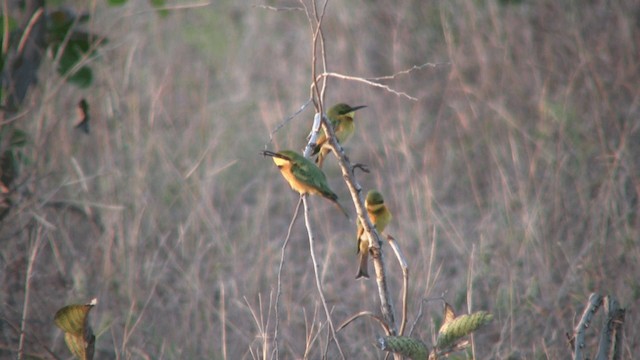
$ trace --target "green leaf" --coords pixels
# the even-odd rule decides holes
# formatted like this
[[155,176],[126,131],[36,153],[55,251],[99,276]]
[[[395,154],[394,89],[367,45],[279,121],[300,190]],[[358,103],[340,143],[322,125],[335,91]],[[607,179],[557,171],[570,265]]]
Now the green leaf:
[[70,30],[74,23],[75,19],[75,15],[67,11],[57,10],[50,13],[47,18],[47,36],[49,43],[58,43],[63,41],[66,35]]
[[93,80],[93,74],[92,69],[86,66],[82,66],[78,71],[76,71],[73,75],[69,76],[68,81],[82,88],[88,88],[92,84]]
[[69,72],[80,62],[82,55],[78,50],[78,48],[67,47],[66,49],[60,58],[58,72],[62,76],[68,76],[68,81],[82,88],[87,88],[93,83],[93,71],[87,66],[83,66],[72,73]]

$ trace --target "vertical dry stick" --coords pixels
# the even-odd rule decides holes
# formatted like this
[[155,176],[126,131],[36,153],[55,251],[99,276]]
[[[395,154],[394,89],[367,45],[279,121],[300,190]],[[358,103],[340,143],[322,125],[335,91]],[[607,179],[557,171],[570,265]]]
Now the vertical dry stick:
[[590,328],[593,317],[603,303],[603,297],[593,292],[589,297],[588,304],[584,310],[580,320],[574,331],[574,360],[580,360],[584,359],[583,352],[585,345],[585,330]]
[[1,53],[3,60],[8,52],[9,42],[9,19],[8,0],[3,0],[3,31],[2,44]]
[[315,249],[314,241],[315,239],[309,217],[308,195],[306,194],[301,196],[303,201],[305,223],[307,230],[310,249],[310,253],[313,265],[316,285],[324,309],[331,334],[335,342],[342,359],[345,359],[345,357],[338,340],[335,329],[331,317],[331,313],[328,307],[324,294],[321,281],[319,276],[320,272],[319,266],[316,258],[314,249]]
[[33,268],[42,240],[42,225],[38,225],[37,229],[35,242],[34,242],[28,262],[26,275],[25,278],[25,292],[23,304],[23,308],[20,328],[20,332],[18,350],[18,359],[21,360],[24,355],[25,331],[28,316],[31,284],[31,279],[33,272]]
[[622,356],[622,337],[624,319],[625,313],[625,309],[620,308],[618,301],[612,296],[609,295],[604,297],[603,301],[603,305],[605,312],[605,320],[601,331],[597,354],[595,359],[600,360],[619,360]]
[[353,168],[336,139],[333,130],[328,124],[323,121],[323,130],[328,134],[329,146],[337,158],[338,164],[340,168],[345,182],[350,193],[357,212],[357,220],[363,224],[363,228],[369,239],[370,248],[373,254],[373,261],[376,274],[376,279],[381,305],[381,311],[389,329],[391,330],[391,335],[397,335],[397,328],[395,320],[394,310],[387,284],[380,235],[373,226],[365,209],[363,200],[361,196],[362,190],[353,173]]
[[403,281],[402,304],[402,317],[400,325],[400,329],[398,333],[399,336],[403,336],[407,321],[408,303],[409,274],[408,264],[404,255],[398,243],[393,236],[387,234],[387,239],[391,248],[394,252],[402,269],[403,275]]
[[[469,261],[467,279],[467,301],[468,313],[472,314],[473,305],[472,301],[473,297],[473,271],[475,248],[475,244],[473,244],[472,247]],[[473,331],[470,336],[471,344],[471,350],[472,356],[475,360],[477,358],[475,348],[475,344]]]
[[294,214],[288,228],[287,234],[285,240],[281,249],[281,255],[280,262],[278,270],[277,279],[277,287],[275,303],[275,318],[273,348],[274,346],[274,358],[277,359],[279,358],[278,340],[279,330],[279,301],[281,293],[281,276],[285,258],[285,251],[291,235],[293,225],[296,219],[299,212],[300,206],[302,202],[302,198],[300,198],[295,209]]
[[227,355],[226,326],[226,317],[225,294],[225,289],[224,282],[220,279],[220,313],[221,327],[222,349],[223,359],[227,360]]
[[[312,60],[312,79],[313,83],[312,88],[315,92],[316,102],[315,102],[317,114],[323,114],[321,125],[329,140],[330,149],[335,153],[345,181],[350,192],[357,211],[358,219],[362,222],[366,233],[369,238],[369,243],[374,252],[373,260],[376,273],[376,277],[381,303],[382,312],[388,327],[393,333],[389,335],[394,335],[397,331],[395,323],[394,313],[387,286],[382,257],[380,236],[374,228],[364,208],[363,200],[360,195],[361,193],[361,187],[355,180],[352,167],[348,162],[345,155],[337,141],[333,130],[323,113],[323,104],[324,94],[326,87],[326,77],[322,77],[322,90],[318,91],[318,77],[316,77],[316,54],[318,37],[320,40],[320,44],[322,55],[324,73],[327,73],[327,68],[326,55],[322,30],[322,21],[328,1],[325,1],[322,14],[318,16],[315,0],[313,2],[315,18],[317,25],[313,35]],[[309,155],[313,141],[310,141],[305,150],[305,156]],[[307,8],[303,3],[311,26],[313,27],[313,22]],[[376,241],[372,241],[375,237]]]
[[431,282],[432,271],[434,263],[434,259],[436,250],[435,245],[436,247],[436,238],[437,234],[436,227],[434,224],[433,228],[433,232],[431,244],[431,252],[429,258],[427,269],[426,285],[426,289],[429,291],[435,281]]
[[[321,92],[318,88],[316,80],[316,53],[318,45],[318,39],[321,38],[322,53],[324,56],[324,42],[322,38],[322,22],[328,1],[326,0],[322,8],[322,12],[318,14],[316,1],[312,0],[313,14],[313,20],[307,7],[302,0],[301,1],[307,15],[309,23],[313,30],[312,44],[312,77],[313,85],[312,90],[313,92],[311,97],[316,99],[314,103],[316,110],[316,116],[320,116],[324,129],[326,125],[326,119],[323,115],[323,99],[326,82],[324,80]],[[315,254],[314,237],[309,218],[309,214],[308,197],[303,194],[302,199],[304,207],[305,223],[307,230],[311,256],[314,269],[314,273],[316,284],[327,319],[331,335],[335,342],[341,356],[344,360],[345,357],[336,335],[335,327],[331,318],[331,313],[325,299],[320,278],[320,271]],[[318,135],[312,128],[312,136],[304,152],[304,157],[309,157],[311,150],[311,144],[315,142],[314,135]],[[323,63],[326,68],[326,58]]]

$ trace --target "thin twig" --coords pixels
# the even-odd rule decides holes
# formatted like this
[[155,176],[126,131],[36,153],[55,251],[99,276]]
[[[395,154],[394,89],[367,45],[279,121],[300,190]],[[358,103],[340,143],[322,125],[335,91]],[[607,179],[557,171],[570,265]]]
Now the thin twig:
[[386,335],[391,335],[390,329],[388,327],[384,319],[380,317],[369,311],[362,311],[353,315],[347,319],[338,327],[337,331],[340,331],[351,323],[358,318],[367,316],[377,321],[385,331]]
[[39,7],[34,13],[30,19],[23,33],[17,48],[17,54],[22,54],[26,42],[29,38],[31,32],[36,23],[43,14],[44,12],[44,7]]
[[[326,8],[328,4],[328,0],[325,0],[320,16],[318,16],[315,5],[314,3],[314,14],[318,23],[318,27],[317,36],[320,40],[320,46],[323,72],[327,72],[327,65],[326,52],[323,33],[321,25],[326,12]],[[322,86],[320,93],[318,97],[321,105],[324,104],[326,88],[327,83],[326,79],[323,79]],[[320,111],[322,114],[322,108],[320,105]],[[313,79],[315,79],[315,74],[313,74]]]
[[312,260],[314,271],[314,275],[318,292],[326,315],[331,334],[335,342],[342,359],[346,359],[338,340],[333,322],[331,317],[331,313],[327,304],[319,274],[320,274],[320,267],[317,261],[315,251],[315,239],[310,221],[310,214],[307,194],[301,196],[302,197],[304,212],[305,224],[307,229],[310,251],[310,255]]
[[1,53],[3,60],[8,52],[9,44],[9,15],[8,2],[9,1],[5,0],[3,2],[3,33]]
[[385,76],[368,78],[368,80],[374,81],[387,80],[392,80],[401,75],[412,73],[410,72],[421,70],[428,67],[435,68],[439,66],[447,66],[451,64],[451,62],[435,63],[428,63],[430,62],[419,65],[415,65],[408,69],[400,71],[394,74]]
[[409,274],[408,264],[404,255],[398,243],[393,236],[387,234],[387,239],[390,246],[394,252],[402,269],[403,275],[402,307],[402,317],[398,334],[399,336],[403,335],[407,323],[408,303]]
[[[474,262],[475,248],[475,244],[473,244],[472,247],[469,261],[467,277],[467,303],[468,313],[470,314],[472,313],[473,305],[472,301],[473,299],[473,272]],[[473,333],[470,334],[471,349],[471,353],[473,358],[477,358],[476,353],[474,337]]]
[[398,96],[406,98],[413,101],[418,101],[418,98],[412,96],[404,92],[396,90],[387,85],[376,82],[360,77],[345,75],[333,72],[324,72],[318,76],[322,78],[329,77],[333,77],[344,80],[349,80],[363,83],[371,86],[380,88],[385,90]]
[[282,11],[304,11],[304,8],[300,7],[280,7],[264,5],[254,5],[251,7],[255,8],[259,8],[267,10],[279,12]]
[[39,225],[37,228],[35,241],[31,250],[31,253],[28,261],[27,270],[25,278],[25,293],[24,297],[22,315],[20,327],[20,332],[18,348],[18,359],[21,360],[24,355],[24,351],[26,328],[27,320],[29,312],[29,306],[31,290],[31,279],[33,275],[33,269],[37,255],[41,245],[43,236],[42,232],[43,226]]
[[282,271],[284,266],[285,258],[285,252],[286,248],[291,236],[293,226],[299,212],[300,206],[302,203],[302,198],[300,198],[295,209],[293,216],[289,225],[286,237],[281,249],[281,255],[280,262],[278,270],[277,279],[277,287],[275,303],[274,347],[275,355],[275,359],[279,358],[278,340],[279,330],[279,301],[281,293],[281,279]]
[[[304,111],[309,104],[310,104],[312,100],[311,96],[297,111],[285,119],[277,125],[276,126],[271,132],[269,136],[269,140],[268,143],[272,143],[273,141],[273,137],[280,129],[286,125],[294,118]],[[265,144],[264,148],[266,149],[267,148],[267,144]]]
[[227,322],[226,309],[226,295],[224,282],[220,278],[219,282],[220,290],[220,304],[219,302],[220,309],[221,331],[221,344],[223,359],[227,359],[227,335],[226,326]]

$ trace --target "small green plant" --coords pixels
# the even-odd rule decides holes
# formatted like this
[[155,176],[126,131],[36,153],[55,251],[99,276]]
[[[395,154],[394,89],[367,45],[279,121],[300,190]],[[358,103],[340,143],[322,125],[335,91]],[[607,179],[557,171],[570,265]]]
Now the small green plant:
[[465,314],[456,316],[451,305],[445,302],[444,320],[438,332],[437,336],[436,343],[431,352],[429,352],[427,345],[420,340],[406,336],[391,336],[380,338],[379,342],[381,349],[408,357],[414,360],[421,360],[425,359],[434,360],[442,357],[454,352],[462,350],[468,346],[468,342],[464,338],[493,320],[493,315],[484,311],[480,311],[470,314]]

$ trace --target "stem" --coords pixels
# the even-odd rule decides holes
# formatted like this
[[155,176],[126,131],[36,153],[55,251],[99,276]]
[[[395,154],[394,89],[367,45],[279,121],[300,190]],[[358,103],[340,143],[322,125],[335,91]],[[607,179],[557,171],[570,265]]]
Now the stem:
[[381,311],[392,335],[397,335],[397,328],[395,320],[395,314],[390,294],[388,289],[381,245],[382,245],[381,239],[379,234],[373,226],[365,209],[363,200],[361,196],[362,189],[354,175],[353,168],[345,154],[342,148],[336,140],[333,129],[323,117],[322,128],[327,133],[330,148],[336,156],[340,168],[356,209],[358,221],[362,223],[365,232],[369,238],[370,249],[371,249],[379,295],[381,303]]
[[309,216],[308,195],[304,194],[302,198],[304,209],[305,225],[307,229],[310,249],[310,253],[313,265],[316,284],[327,319],[331,334],[335,342],[342,359],[346,359],[337,338],[335,328],[331,318],[331,314],[325,298],[320,277],[320,268],[315,255],[314,244],[315,238],[312,229]]
[[36,237],[28,262],[25,283],[25,295],[23,303],[23,308],[20,328],[20,332],[18,348],[18,358],[19,360],[23,359],[24,354],[25,332],[29,309],[31,283],[30,281],[32,277],[34,264],[42,241],[42,226],[38,226]]

